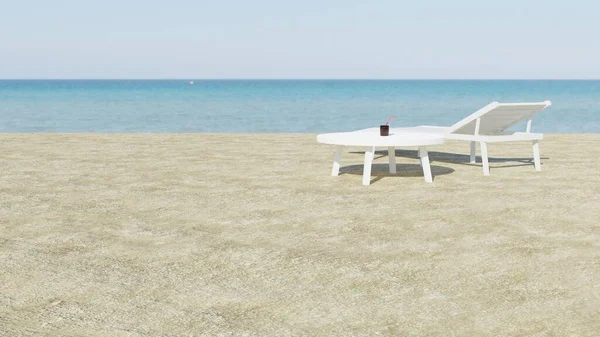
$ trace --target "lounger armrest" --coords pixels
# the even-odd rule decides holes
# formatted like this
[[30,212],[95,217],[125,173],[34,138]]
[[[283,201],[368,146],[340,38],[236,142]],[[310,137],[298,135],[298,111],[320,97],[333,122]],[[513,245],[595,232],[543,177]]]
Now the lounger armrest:
[[445,139],[459,140],[481,142],[485,142],[489,143],[496,142],[524,141],[539,140],[543,140],[543,134],[538,133],[517,132],[505,135],[477,135],[455,134],[447,134]]

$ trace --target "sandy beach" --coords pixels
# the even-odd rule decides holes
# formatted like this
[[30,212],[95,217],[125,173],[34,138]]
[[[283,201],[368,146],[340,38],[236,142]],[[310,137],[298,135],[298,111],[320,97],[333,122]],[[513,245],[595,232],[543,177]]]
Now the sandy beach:
[[434,184],[425,184],[414,149],[397,149],[398,175],[387,174],[387,155],[380,151],[375,159],[371,186],[361,186],[363,154],[359,147],[343,154],[341,176],[330,177],[334,147],[316,143],[315,134],[0,134],[0,336],[435,336],[598,336],[600,327],[600,135],[550,134],[541,142],[542,172],[533,171],[530,143],[490,144],[491,177],[483,177],[481,163],[468,164],[468,142],[452,142],[430,148]]

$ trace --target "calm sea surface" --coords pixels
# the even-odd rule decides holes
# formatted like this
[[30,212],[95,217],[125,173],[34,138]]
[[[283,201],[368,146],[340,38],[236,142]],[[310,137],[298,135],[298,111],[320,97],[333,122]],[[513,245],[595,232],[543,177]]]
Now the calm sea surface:
[[192,86],[185,80],[151,81],[123,80],[81,80],[65,81],[25,80],[0,80],[0,132],[312,132],[346,131],[375,126],[385,122],[389,115],[397,115],[391,126],[450,125],[492,101],[515,102],[552,100],[553,105],[535,118],[532,131],[539,132],[584,133],[600,133],[600,81],[495,81],[409,80],[211,80],[196,81]]

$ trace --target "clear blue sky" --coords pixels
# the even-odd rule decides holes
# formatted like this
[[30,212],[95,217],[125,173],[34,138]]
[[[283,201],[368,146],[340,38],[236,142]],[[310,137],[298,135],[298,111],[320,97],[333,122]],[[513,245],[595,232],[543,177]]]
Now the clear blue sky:
[[300,1],[268,0],[239,1],[225,0],[197,1],[187,0],[104,0],[100,1],[66,0],[0,0],[0,78],[182,78],[187,79],[216,78],[600,78],[600,1],[479,0],[429,1],[376,0],[370,1],[340,0],[304,0]]

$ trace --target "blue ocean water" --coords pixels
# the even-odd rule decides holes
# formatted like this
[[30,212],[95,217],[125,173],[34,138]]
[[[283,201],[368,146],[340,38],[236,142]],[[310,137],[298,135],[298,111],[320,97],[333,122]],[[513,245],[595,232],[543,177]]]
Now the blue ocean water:
[[536,132],[585,133],[600,133],[600,81],[494,80],[201,80],[191,85],[186,80],[0,80],[0,132],[241,132],[245,133],[280,132],[323,132],[344,131],[376,126],[385,122],[389,115],[397,115],[391,126],[450,125],[492,101],[513,102],[551,100],[553,105],[535,118],[532,130]]

